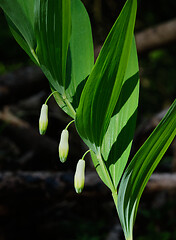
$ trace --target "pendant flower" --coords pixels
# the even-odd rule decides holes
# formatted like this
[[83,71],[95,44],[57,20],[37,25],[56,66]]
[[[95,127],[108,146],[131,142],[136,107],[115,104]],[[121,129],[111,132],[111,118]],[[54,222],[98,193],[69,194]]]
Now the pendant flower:
[[43,104],[41,109],[39,121],[39,131],[41,135],[44,135],[47,129],[48,123],[48,106],[47,104]]
[[69,145],[68,141],[69,137],[69,133],[67,129],[64,129],[61,134],[61,136],[59,146],[59,157],[61,162],[64,163],[66,160],[68,155],[69,149]]
[[76,169],[75,175],[74,178],[74,186],[77,193],[80,194],[82,191],[84,187],[85,177],[85,160],[81,159],[80,159],[77,164]]

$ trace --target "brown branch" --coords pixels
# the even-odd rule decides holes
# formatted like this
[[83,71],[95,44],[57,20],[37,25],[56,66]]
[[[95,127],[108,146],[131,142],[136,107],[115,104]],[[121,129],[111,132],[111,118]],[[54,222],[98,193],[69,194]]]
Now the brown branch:
[[110,230],[110,231],[106,239],[107,240],[118,240],[122,239],[123,234],[122,229],[122,228],[119,222],[117,222]]
[[[73,173],[69,172],[25,172],[21,171],[15,172],[8,172],[0,172],[0,194],[6,190],[7,194],[12,194],[14,189],[15,190],[21,189],[19,190],[23,191],[27,188],[33,189],[31,188],[41,188],[47,192],[49,190],[54,193],[57,194],[67,193],[69,195],[74,195],[73,178]],[[147,185],[146,189],[146,193],[151,193],[153,192],[167,190],[167,191],[176,190],[176,174],[161,173],[163,174],[153,174],[150,179]],[[98,195],[103,196],[101,195],[107,196],[111,194],[108,189],[103,183],[98,176],[96,172],[88,171],[87,170],[86,175],[85,188],[82,195],[93,195],[97,196]]]
[[[10,108],[7,105],[0,113],[0,121],[3,121],[3,123],[6,123],[3,130],[3,134],[17,145],[22,152],[28,152],[23,157],[28,159],[29,153],[33,152],[38,160],[39,163],[42,159],[44,165],[51,161],[56,164],[63,169],[68,168],[59,161],[58,147],[61,130],[65,127],[68,120],[67,118],[63,118],[63,115],[59,115],[60,124],[57,128],[56,136],[59,137],[55,140],[47,135],[41,136],[38,129],[34,128],[27,122],[21,119],[14,115]],[[69,159],[72,159],[70,166],[75,167],[75,162],[82,156],[85,151],[85,147],[80,140],[79,136],[77,135],[73,124],[70,128],[70,136],[69,140],[70,144]],[[50,124],[51,126],[51,121]]]
[[143,53],[150,50],[159,48],[167,45],[171,43],[176,42],[176,19],[174,19],[172,20],[167,22],[153,27],[147,29],[141,32],[136,34],[136,41],[138,53]]
[[[138,53],[141,54],[154,49],[159,49],[157,48],[163,47],[171,43],[172,43],[176,42],[176,19],[174,19],[168,22],[152,27],[135,34],[137,49]],[[102,46],[101,45],[97,45],[95,49],[95,59],[97,58]]]
[[40,136],[38,132],[34,129],[25,121],[20,119],[14,115],[13,114],[8,107],[5,107],[3,111],[0,112],[0,120],[6,123],[7,123],[6,130],[5,128],[6,134],[7,137],[8,135],[21,145],[25,146],[28,149],[34,149],[39,152],[43,154],[43,155],[50,156],[51,158],[57,155],[57,151],[58,143],[55,141],[46,136]]
[[0,77],[0,103],[1,107],[4,104],[13,103],[20,99],[25,98],[26,98],[32,94],[35,94],[46,86],[48,87],[48,83],[44,75],[41,70],[37,67],[33,66],[34,67],[28,67],[20,69],[11,73],[5,74],[1,76]]
[[[40,69],[36,67],[27,67],[17,71],[0,76],[0,100],[1,106],[5,102],[10,102],[15,99],[21,98],[31,94],[31,91],[36,93],[37,91],[41,90],[41,85],[43,89],[43,87],[48,83],[45,79],[44,75]],[[167,45],[176,41],[176,19],[167,22],[147,29],[135,35],[136,39],[137,49],[140,54],[150,50],[155,49]],[[98,45],[95,49],[95,60],[99,53],[102,46]]]
[[[102,212],[102,207],[106,202],[106,210],[107,208],[107,202],[112,202],[110,191],[107,188],[98,177],[97,173],[87,171],[86,178],[85,188],[79,196],[75,193],[73,185],[73,173],[67,172],[25,172],[19,171],[17,172],[0,172],[0,185],[1,207],[1,215],[2,213],[2,209],[5,209],[3,216],[9,216],[9,212],[15,210],[12,215],[15,219],[15,222],[18,221],[18,214],[21,213],[20,218],[24,215],[26,219],[26,213],[30,210],[33,215],[37,216],[32,212],[40,206],[40,212],[42,212],[41,216],[45,216],[47,220],[49,215],[50,228],[53,223],[55,227],[55,217],[53,221],[50,217],[59,208],[59,214],[62,210],[63,217],[66,211],[67,220],[70,213],[75,213],[78,217],[81,212],[73,212],[78,210],[83,211],[83,215],[87,210],[96,209],[97,212],[97,201],[99,206],[101,206],[99,212]],[[176,190],[176,174],[153,174],[150,181],[147,185],[146,194],[153,194],[154,191],[158,191],[167,190],[167,191]],[[122,230],[118,222],[111,228],[106,240],[122,239]],[[111,213],[111,217],[108,221],[114,221],[116,216],[113,212],[116,214],[113,205],[108,205]],[[89,203],[93,202],[94,208],[86,208]],[[22,211],[20,213],[21,205],[23,206]],[[76,202],[80,206],[76,207]],[[45,228],[41,230],[45,232]],[[13,215],[15,211],[16,215]],[[25,205],[24,209],[23,203]],[[83,202],[86,201],[86,204]]]
[[175,173],[171,174],[167,173],[163,173],[157,174],[156,173],[152,175],[147,185],[146,190],[148,192],[161,191],[165,190],[169,191],[172,190],[176,190],[176,175]]
[[0,120],[7,123],[8,124],[15,125],[13,126],[20,127],[29,128],[29,124],[26,122],[20,119],[14,115],[13,115],[8,106],[5,106],[3,110],[3,111],[0,112]]

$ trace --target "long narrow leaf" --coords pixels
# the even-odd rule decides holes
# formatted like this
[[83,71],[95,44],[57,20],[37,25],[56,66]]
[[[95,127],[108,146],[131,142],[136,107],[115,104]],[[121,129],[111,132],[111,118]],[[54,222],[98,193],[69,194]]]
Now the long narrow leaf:
[[105,184],[111,189],[117,189],[117,186],[122,175],[128,159],[130,151],[135,128],[138,103],[139,93],[139,87],[138,64],[137,53],[134,38],[133,40],[132,47],[123,83],[121,92],[107,131],[104,137],[102,145],[100,149],[104,165],[100,164],[95,154],[91,154],[94,165],[100,177]]
[[39,60],[40,66],[50,82],[50,83],[64,98],[65,94],[65,89],[66,65],[68,48],[70,40],[71,30],[71,4],[70,0],[37,0],[35,6],[35,31],[37,43],[36,54]]
[[101,145],[105,134],[107,130],[108,126],[116,105],[117,101],[121,91],[122,86],[130,52],[132,42],[133,32],[136,14],[137,2],[136,0],[128,0],[125,5],[119,17],[113,27],[110,33],[105,42],[97,60],[94,68],[89,77],[82,93],[79,106],[77,112],[76,119],[76,123],[77,129],[80,135],[84,140],[91,148],[98,153],[98,149]]
[[57,90],[59,92],[54,94],[57,102],[62,109],[72,117],[75,118],[75,112],[78,106],[81,93],[87,79],[94,65],[94,56],[92,35],[90,21],[86,9],[80,0],[41,0],[33,0],[27,1],[19,0],[9,1],[0,0],[0,6],[5,12],[7,17],[8,23],[14,37],[20,45],[27,53],[36,64],[40,66],[47,77],[53,91]]
[[67,62],[67,66],[66,87],[65,85],[66,90],[66,94],[70,100],[75,110],[77,109],[82,91],[87,79],[91,72],[94,65],[94,52],[92,35],[91,26],[88,14],[81,0],[71,0],[71,9],[72,27],[71,36],[68,54]]
[[79,103],[80,96],[83,88],[90,73],[94,65],[94,55],[92,35],[90,22],[89,17],[85,8],[83,4],[80,0],[71,0],[71,26],[72,24],[71,32],[71,36],[70,43],[68,51],[67,60],[67,70],[66,75],[65,90],[66,96],[74,109],[70,109],[62,99],[58,93],[54,95],[57,102],[62,109],[69,115],[74,118],[74,112],[77,108]]
[[162,157],[168,148],[176,134],[176,99],[161,122],[148,139],[139,150],[127,168],[121,181],[118,196],[117,207],[118,205],[118,212],[124,233],[127,240],[132,240],[132,235],[133,227],[139,202],[140,198],[145,187],[152,173],[160,161]]
[[137,54],[134,38],[133,40],[130,57],[128,63],[120,95],[114,111],[107,131],[104,137],[103,142],[101,149],[102,156],[105,162],[106,166],[110,173],[115,189],[117,186],[121,177],[127,162],[130,152],[136,124],[136,120],[138,104],[139,92],[139,72]]

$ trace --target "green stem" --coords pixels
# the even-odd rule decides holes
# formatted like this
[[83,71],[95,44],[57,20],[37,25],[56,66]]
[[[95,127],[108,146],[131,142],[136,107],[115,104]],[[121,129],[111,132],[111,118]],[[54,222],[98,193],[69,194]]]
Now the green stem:
[[46,105],[48,101],[53,94],[57,92],[58,91],[55,91],[51,93],[48,97],[45,102]]
[[114,202],[117,212],[118,212],[117,205],[117,200],[118,194],[117,196],[117,191],[112,191],[112,195]]
[[99,163],[103,172],[104,172],[104,174],[106,177],[106,179],[109,184],[109,186],[112,192],[112,195],[116,209],[117,211],[117,199],[118,195],[117,194],[117,190],[114,185],[111,178],[109,173],[106,167],[101,155],[100,148],[98,150],[99,153],[97,157],[99,161]]
[[31,52],[33,56],[38,64],[39,66],[40,64],[38,58],[34,50],[35,49],[31,49]]
[[129,238],[126,239],[128,240],[133,240],[133,237],[129,237]]
[[103,161],[100,150],[100,148],[98,149],[99,155],[98,153],[97,158],[101,167],[102,171],[103,171],[105,176],[106,176],[106,179],[109,184],[110,190],[111,188],[112,193],[116,192],[116,190],[113,183],[108,171],[106,167],[104,162]]
[[65,103],[69,109],[72,113],[75,119],[76,113],[73,107],[69,101],[68,100],[66,96],[67,95],[64,95],[62,96]]
[[71,120],[73,121],[69,122],[65,129],[67,130],[68,128],[71,124],[72,123],[76,120]]
[[84,161],[84,157],[86,156],[86,154],[93,150],[90,149],[88,150],[84,153],[84,154],[82,158]]

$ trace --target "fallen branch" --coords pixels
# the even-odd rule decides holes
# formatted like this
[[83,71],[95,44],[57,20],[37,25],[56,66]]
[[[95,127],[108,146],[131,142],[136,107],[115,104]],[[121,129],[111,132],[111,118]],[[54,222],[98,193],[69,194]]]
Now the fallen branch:
[[[65,169],[65,165],[60,163],[58,153],[58,147],[61,130],[66,126],[66,119],[68,122],[68,119],[61,118],[62,114],[60,117],[60,123],[56,130],[56,132],[58,139],[54,140],[50,137],[46,135],[42,136],[39,133],[38,129],[33,128],[29,123],[19,118],[13,114],[10,108],[7,105],[0,113],[0,119],[3,123],[7,123],[2,133],[7,137],[14,141],[23,152],[27,152],[27,158],[24,154],[24,159],[28,159],[29,153],[33,152],[37,158],[38,164],[42,160],[43,163],[47,163],[50,161],[56,162],[56,160],[60,167],[62,165],[62,169]],[[81,143],[79,136],[74,132],[76,131],[72,126],[70,133],[70,145],[69,158],[72,159],[70,166],[75,167],[75,163],[80,157],[80,155],[84,153],[85,146]]]
[[[14,72],[15,73],[10,73],[0,76],[0,100],[1,106],[5,101],[7,105],[7,103],[11,102],[15,99],[19,99],[31,95],[31,92],[35,92],[41,90],[41,86],[47,85],[47,82],[41,70],[37,67],[27,67]],[[140,32],[135,35],[138,53],[140,54],[150,50],[159,48],[174,42],[176,41],[176,19],[167,22],[147,29]],[[100,52],[102,46],[98,45],[95,49],[95,60]]]
[[11,73],[5,74],[1,76],[0,77],[0,103],[1,107],[4,104],[13,103],[18,100],[24,98],[26,98],[32,94],[36,93],[45,87],[45,86],[48,87],[48,83],[44,75],[41,70],[37,67],[33,66],[34,67],[28,67],[20,69]]
[[[168,107],[160,112],[154,115],[150,118],[149,119],[145,119],[138,127],[135,133],[134,140],[134,144],[132,148],[131,155],[132,156],[133,156],[147,139],[149,136],[157,126],[162,119],[168,111],[169,109]],[[168,148],[172,149],[173,154],[172,171],[175,172],[176,170],[176,139],[174,139],[170,147]]]
[[148,192],[162,191],[166,190],[168,191],[172,190],[176,190],[176,175],[175,173],[171,174],[167,173],[162,173],[158,174],[156,173],[152,175],[147,185],[146,190]]
[[[71,172],[26,172],[20,171],[16,172],[12,172],[0,172],[0,194],[6,190],[6,193],[12,195],[14,190],[17,191],[21,190],[22,191],[27,188],[38,188],[43,190],[47,192],[49,191],[56,194],[61,194],[65,193],[69,195],[75,195],[73,184],[73,173]],[[172,174],[164,173],[156,174],[156,173],[151,176],[146,188],[146,193],[150,193],[158,191],[162,191],[167,190],[167,191],[176,190],[176,174]],[[101,196],[102,198],[102,195],[107,196],[109,195],[109,191],[107,187],[103,183],[98,176],[96,172],[88,171],[87,170],[86,175],[85,188],[82,195]]]
[[34,129],[25,121],[17,117],[10,111],[9,107],[6,106],[0,113],[0,120],[6,123],[7,124],[5,130],[6,136],[10,136],[15,142],[29,150],[29,149],[33,149],[39,152],[43,155],[52,157],[57,156],[57,151],[58,143],[55,141],[46,136],[40,136],[38,132]]
[[113,226],[110,231],[106,239],[107,240],[118,240],[122,239],[123,233],[122,228],[119,222],[118,222],[114,225]]
[[167,22],[153,27],[147,29],[141,32],[136,34],[136,38],[137,50],[139,54],[155,49],[168,45],[168,44],[176,42],[176,19],[174,19],[172,20]]
[[[171,43],[172,43],[176,42],[176,19],[174,19],[172,20],[167,22],[153,27],[149,28],[138,33],[137,32],[135,36],[137,48],[138,53],[141,54],[154,49],[159,49],[157,48],[163,47]],[[95,49],[95,60],[98,56],[102,46],[101,45],[97,45]]]

